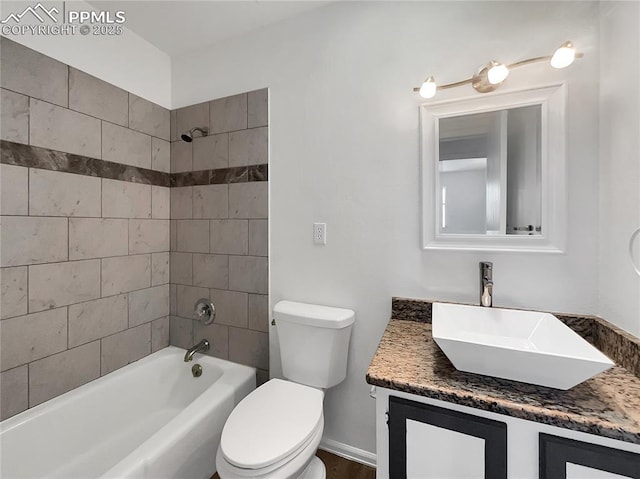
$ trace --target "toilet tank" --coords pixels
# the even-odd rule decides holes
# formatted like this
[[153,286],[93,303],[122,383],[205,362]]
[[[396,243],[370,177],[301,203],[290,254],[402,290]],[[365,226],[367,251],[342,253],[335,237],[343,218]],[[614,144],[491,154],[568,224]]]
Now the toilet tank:
[[283,374],[286,378],[294,382],[324,389],[337,385],[345,379],[350,335],[356,314],[352,310],[288,301],[280,301],[275,305],[273,313],[276,324],[281,355]]

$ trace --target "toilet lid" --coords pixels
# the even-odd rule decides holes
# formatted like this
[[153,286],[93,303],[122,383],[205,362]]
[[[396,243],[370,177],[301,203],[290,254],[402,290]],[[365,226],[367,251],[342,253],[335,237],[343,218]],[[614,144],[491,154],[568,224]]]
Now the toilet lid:
[[226,460],[237,467],[255,469],[266,467],[288,456],[308,440],[321,423],[322,415],[323,392],[309,387],[278,379],[272,379],[249,394],[237,405],[230,415],[223,429],[220,445],[221,450]]

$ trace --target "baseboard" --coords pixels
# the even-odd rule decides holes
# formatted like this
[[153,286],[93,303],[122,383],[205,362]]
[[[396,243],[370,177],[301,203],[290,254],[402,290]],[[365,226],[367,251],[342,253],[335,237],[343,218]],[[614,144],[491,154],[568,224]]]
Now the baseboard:
[[334,440],[323,438],[320,444],[319,448],[326,451],[347,459],[376,468],[376,454],[345,444],[339,442]]

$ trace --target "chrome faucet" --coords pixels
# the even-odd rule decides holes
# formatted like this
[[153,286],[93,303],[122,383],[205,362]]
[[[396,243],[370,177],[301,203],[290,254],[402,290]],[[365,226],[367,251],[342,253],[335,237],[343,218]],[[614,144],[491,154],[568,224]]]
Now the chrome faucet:
[[188,362],[192,360],[196,352],[207,352],[210,348],[210,344],[208,340],[204,339],[198,343],[191,348],[186,351],[184,358],[184,362]]
[[479,262],[480,270],[480,305],[486,307],[491,307],[493,302],[492,297],[493,288],[492,271],[493,266],[491,262]]

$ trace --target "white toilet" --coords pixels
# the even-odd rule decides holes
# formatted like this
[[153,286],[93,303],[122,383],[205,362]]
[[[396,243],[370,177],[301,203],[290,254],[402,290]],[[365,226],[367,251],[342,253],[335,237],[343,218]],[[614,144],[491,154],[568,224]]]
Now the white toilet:
[[324,424],[323,407],[324,390],[340,383],[345,379],[350,333],[356,314],[351,310],[287,301],[281,301],[275,305],[273,313],[277,328],[282,361],[283,374],[288,380],[272,379],[255,390],[242,400],[231,413],[224,427],[216,458],[216,468],[221,479],[255,478],[292,479],[322,479],[326,477],[324,465],[315,455],[322,436]]

